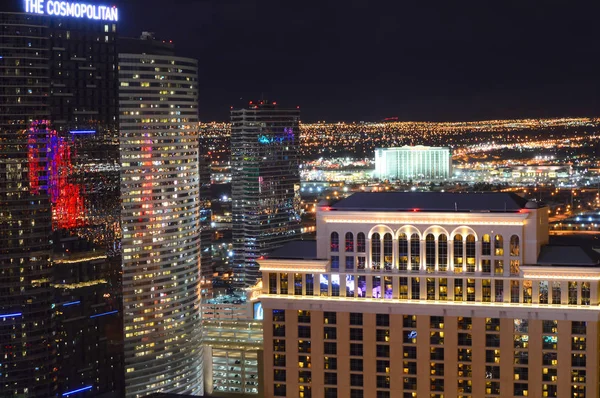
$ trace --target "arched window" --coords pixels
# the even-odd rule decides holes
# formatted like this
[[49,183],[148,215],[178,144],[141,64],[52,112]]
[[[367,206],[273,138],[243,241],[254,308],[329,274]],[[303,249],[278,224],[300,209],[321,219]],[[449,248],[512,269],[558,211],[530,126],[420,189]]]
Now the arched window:
[[365,234],[361,232],[357,234],[357,252],[364,253],[366,250],[366,243]]
[[489,234],[485,234],[482,238],[482,255],[487,256],[491,255],[491,238]]
[[384,269],[386,270],[390,270],[392,269],[393,259],[393,239],[391,234],[387,232],[384,236],[383,242],[384,254]]
[[333,252],[338,252],[339,250],[339,235],[337,232],[333,232],[331,233],[330,242],[330,250]]
[[463,266],[463,240],[462,235],[458,234],[459,235],[455,235],[453,242],[454,243],[453,247],[454,251],[453,255],[454,261],[454,267],[455,273],[461,273]]
[[438,270],[443,272],[447,271],[448,261],[448,238],[445,234],[441,234],[438,238]]
[[418,234],[415,233],[411,235],[411,270],[414,271],[418,271],[420,266],[420,239]]
[[502,256],[504,255],[503,244],[503,239],[502,235],[496,235],[495,237],[495,241],[494,245],[495,251],[494,251],[496,256]]
[[510,239],[510,256],[519,256],[520,254],[520,246],[519,237],[516,235],[512,235]]
[[371,263],[372,269],[380,269],[381,261],[381,239],[379,233],[374,233],[371,238]]
[[398,268],[401,270],[407,270],[408,264],[408,243],[407,234],[401,233],[398,238],[399,250]]
[[475,252],[476,254],[475,235],[469,234],[466,239],[466,272],[475,272],[475,267],[476,259]]
[[348,231],[345,235],[345,251],[348,252],[353,252],[354,250],[354,238],[353,233],[349,232]]
[[426,248],[425,246],[426,256],[426,272],[430,273],[435,271],[435,254],[436,250],[435,245],[435,238],[433,234],[427,234],[425,240]]

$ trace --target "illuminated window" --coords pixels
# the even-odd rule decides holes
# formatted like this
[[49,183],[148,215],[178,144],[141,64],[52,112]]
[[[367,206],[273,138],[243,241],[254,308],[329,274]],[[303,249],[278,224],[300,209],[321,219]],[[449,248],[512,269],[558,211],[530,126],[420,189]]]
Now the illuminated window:
[[412,233],[410,242],[411,250],[410,257],[411,255],[411,270],[414,271],[418,271],[420,266],[420,239],[418,234],[413,234]]
[[443,301],[447,300],[447,278],[439,278],[438,284],[439,282],[438,290],[439,294],[438,295],[438,299]]
[[453,242],[453,246],[454,254],[453,252],[454,265],[454,269],[455,273],[462,273],[463,269],[463,240],[462,235],[458,234],[459,235],[455,235]]
[[461,279],[454,279],[454,301],[463,301],[463,280]]
[[406,234],[402,233],[398,235],[399,254],[398,261],[398,265],[399,269],[404,271],[408,269],[408,239]]
[[494,274],[497,275],[503,275],[504,273],[503,260],[494,260]]
[[504,254],[503,242],[503,238],[502,235],[496,235],[495,238],[494,242],[495,254],[497,256],[503,256]]
[[577,282],[575,281],[569,281],[568,284],[568,304],[571,305],[577,305],[578,299],[578,289]]
[[520,251],[519,238],[517,235],[512,235],[510,239],[510,256],[518,256],[520,255]]
[[466,272],[471,272],[469,273],[475,272],[476,256],[476,251],[475,236],[471,234],[467,235],[465,246],[466,248]]
[[532,303],[532,281],[528,280],[524,280],[526,281],[523,281],[523,303],[528,303],[528,304]]
[[510,260],[510,272],[511,276],[518,276],[520,273],[520,261],[518,260]]
[[489,234],[485,234],[482,238],[482,255],[487,256],[491,255],[491,238]]
[[280,294],[288,294],[288,273],[281,273],[280,276]]
[[483,279],[482,282],[482,302],[491,302],[491,296],[492,294],[491,289],[491,280],[489,279]]
[[475,279],[467,279],[467,301],[475,301]]
[[447,269],[448,261],[448,240],[446,235],[442,234],[438,238],[438,270],[444,273]]

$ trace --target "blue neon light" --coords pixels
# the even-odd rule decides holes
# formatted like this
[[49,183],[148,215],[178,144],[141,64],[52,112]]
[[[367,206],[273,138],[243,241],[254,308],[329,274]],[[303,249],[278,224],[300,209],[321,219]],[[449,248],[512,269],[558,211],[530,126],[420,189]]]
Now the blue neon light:
[[68,302],[63,304],[63,305],[61,306],[66,307],[79,304],[82,302],[80,301],[74,301],[72,302]]
[[118,310],[114,310],[109,312],[98,314],[90,316],[90,319],[99,317],[113,314],[118,313]]
[[95,134],[96,132],[96,130],[71,130],[70,133],[73,134]]
[[0,314],[0,318],[15,317],[23,316],[22,315],[22,313],[13,313],[11,314]]
[[88,386],[74,390],[67,392],[63,393],[62,396],[65,397],[76,393],[85,391],[90,390],[94,387],[90,385],[91,386]]

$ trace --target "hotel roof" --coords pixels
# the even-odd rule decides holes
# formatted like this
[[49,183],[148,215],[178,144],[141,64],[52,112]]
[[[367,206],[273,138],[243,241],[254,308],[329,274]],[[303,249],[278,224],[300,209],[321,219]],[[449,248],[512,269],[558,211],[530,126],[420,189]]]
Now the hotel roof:
[[267,256],[267,258],[274,259],[316,259],[317,247],[315,240],[298,240],[296,241],[291,241],[276,249]]
[[600,254],[591,248],[580,246],[572,246],[546,245],[541,248],[538,258],[537,264],[541,265],[562,266],[595,267],[600,267]]
[[358,192],[330,206],[330,210],[357,211],[418,211],[441,212],[517,212],[523,209],[542,207],[536,202],[531,202],[513,193],[494,192],[490,193],[456,193],[434,192]]

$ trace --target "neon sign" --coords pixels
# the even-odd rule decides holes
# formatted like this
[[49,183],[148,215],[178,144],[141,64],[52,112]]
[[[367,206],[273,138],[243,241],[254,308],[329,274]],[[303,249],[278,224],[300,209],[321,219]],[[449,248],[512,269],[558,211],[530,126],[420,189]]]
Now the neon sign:
[[116,22],[118,21],[118,8],[115,6],[99,6],[91,4],[52,0],[24,0],[25,6],[25,12],[35,14],[55,16],[71,17]]

